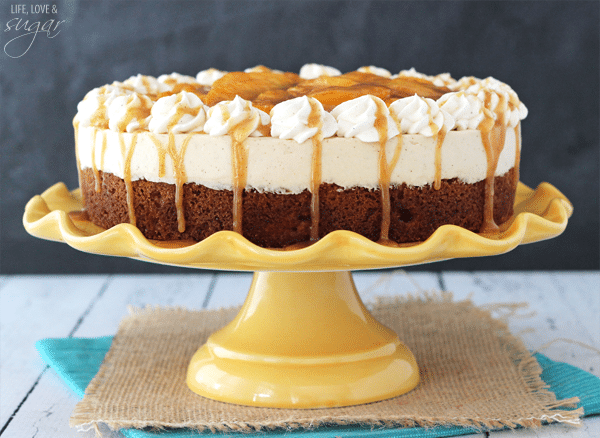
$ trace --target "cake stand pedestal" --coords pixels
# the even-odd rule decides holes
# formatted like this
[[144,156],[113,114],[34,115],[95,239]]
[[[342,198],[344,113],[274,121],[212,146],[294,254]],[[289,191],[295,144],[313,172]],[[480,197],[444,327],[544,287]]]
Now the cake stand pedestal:
[[420,379],[414,355],[400,341],[395,333],[375,320],[367,310],[358,295],[349,271],[311,273],[263,272],[255,273],[249,294],[240,312],[231,323],[211,336],[192,358],[188,371],[187,384],[195,392],[212,399],[240,404],[271,407],[304,408],[342,406],[372,402],[400,395],[414,388]]
[[245,405],[279,408],[314,408],[356,405],[398,396],[413,389],[419,382],[418,368],[413,355],[400,341],[395,333],[375,320],[364,306],[355,288],[350,270],[395,267],[460,257],[486,256],[504,253],[521,244],[552,238],[562,233],[572,212],[572,205],[556,188],[544,182],[535,191],[519,183],[514,216],[496,232],[483,236],[452,225],[441,226],[426,242],[385,247],[349,231],[335,231],[307,248],[283,251],[260,248],[233,232],[219,232],[200,242],[150,242],[133,226],[125,223],[106,230],[92,224],[77,213],[82,207],[80,190],[69,192],[61,182],[28,201],[23,219],[26,230],[35,237],[64,242],[79,250],[104,255],[124,256],[157,263],[198,268],[255,271],[253,282],[245,302],[236,318],[224,328],[214,333],[192,358],[187,372],[187,383],[191,390],[211,399]]

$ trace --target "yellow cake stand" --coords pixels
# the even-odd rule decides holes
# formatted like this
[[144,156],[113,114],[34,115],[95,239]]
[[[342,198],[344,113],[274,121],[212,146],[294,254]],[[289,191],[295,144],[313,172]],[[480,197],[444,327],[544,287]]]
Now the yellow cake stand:
[[414,356],[392,331],[375,320],[362,303],[351,277],[351,270],[405,266],[461,257],[489,256],[508,252],[518,245],[552,238],[563,232],[572,213],[572,205],[562,193],[548,183],[542,183],[534,191],[520,182],[517,191],[514,216],[495,233],[480,235],[452,225],[441,226],[426,242],[394,246],[380,245],[352,232],[335,231],[307,248],[289,250],[274,250],[257,247],[235,232],[219,232],[201,242],[162,242],[147,240],[135,226],[122,224],[107,230],[100,228],[72,213],[82,210],[80,190],[70,192],[61,182],[28,201],[23,219],[26,230],[35,237],[64,242],[79,250],[96,254],[128,257],[151,262],[196,268],[255,271],[249,294],[239,313],[231,323],[211,336],[192,358],[187,372],[187,384],[192,391],[211,399],[245,405],[280,408],[313,408],[356,405],[398,396],[413,389],[419,383],[419,372]]

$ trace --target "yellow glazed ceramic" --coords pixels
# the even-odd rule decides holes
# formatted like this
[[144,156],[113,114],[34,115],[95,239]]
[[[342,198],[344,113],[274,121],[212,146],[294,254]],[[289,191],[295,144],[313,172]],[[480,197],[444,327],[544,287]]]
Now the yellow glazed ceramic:
[[418,368],[412,353],[400,342],[394,333],[373,319],[360,300],[351,277],[350,270],[404,266],[453,258],[494,255],[510,251],[518,245],[552,238],[563,232],[572,213],[571,203],[552,185],[542,182],[535,191],[519,183],[513,218],[492,234],[480,235],[452,225],[441,226],[427,241],[408,245],[383,246],[349,231],[335,231],[309,247],[291,250],[274,250],[257,247],[235,232],[219,232],[201,242],[150,242],[134,226],[123,224],[105,230],[69,214],[83,209],[79,190],[69,192],[61,182],[28,201],[23,220],[26,230],[36,237],[65,242],[76,249],[97,254],[129,257],[152,262],[199,268],[257,271],[249,294],[238,316],[226,327],[212,335],[193,357],[189,366],[187,380],[188,386],[197,393],[216,400],[254,406],[289,408],[311,408],[352,405],[380,400],[406,393],[418,384]]
[[249,295],[237,317],[228,325],[211,336],[192,358],[187,377],[188,386],[197,393],[212,399],[246,405],[285,408],[311,408],[354,405],[376,401],[400,395],[413,389],[419,381],[418,368],[413,355],[399,340],[396,334],[376,321],[365,308],[359,297],[349,272],[302,273],[266,272],[255,273]]

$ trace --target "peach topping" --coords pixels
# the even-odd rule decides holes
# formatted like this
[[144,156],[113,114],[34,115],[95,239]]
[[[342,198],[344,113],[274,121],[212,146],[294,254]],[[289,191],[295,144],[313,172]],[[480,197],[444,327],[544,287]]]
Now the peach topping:
[[161,93],[158,97],[179,92],[183,90],[195,93],[207,106],[213,106],[222,101],[232,100],[237,95],[252,102],[254,106],[268,113],[277,103],[304,95],[311,96],[321,102],[325,110],[330,111],[339,104],[368,94],[381,98],[388,105],[398,99],[416,94],[425,98],[437,99],[452,90],[445,87],[439,87],[424,79],[409,77],[399,77],[392,79],[369,73],[354,71],[338,76],[323,76],[316,79],[302,80],[297,74],[274,72],[266,67],[252,72],[230,72],[214,82],[212,87],[199,87],[189,84],[178,84],[171,92]]

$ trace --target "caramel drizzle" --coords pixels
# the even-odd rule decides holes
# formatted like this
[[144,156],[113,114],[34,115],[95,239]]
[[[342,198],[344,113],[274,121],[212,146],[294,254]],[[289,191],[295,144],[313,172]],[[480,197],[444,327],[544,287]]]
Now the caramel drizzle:
[[[233,231],[242,234],[243,208],[243,192],[246,186],[247,181],[248,151],[245,145],[245,141],[253,131],[256,120],[259,116],[257,113],[255,117],[250,117],[233,126],[230,132],[232,155],[233,191]],[[230,117],[225,107],[223,107],[223,121],[226,122]]]
[[[151,86],[153,85],[148,76],[142,75],[141,79],[142,81],[142,83],[146,90],[147,94],[150,94],[151,92]],[[167,83],[167,81],[164,82]]]
[[429,126],[433,133],[436,142],[435,157],[435,167],[434,186],[433,184],[435,190],[440,190],[441,186],[442,162],[442,146],[444,142],[447,131],[446,127],[444,125],[440,128],[433,122],[433,118],[431,116],[431,110],[429,107],[428,109],[430,120]]
[[[103,136],[101,148],[100,164],[100,168],[104,170],[104,165],[105,157],[107,146],[107,138],[108,134],[106,131],[102,131],[102,136]],[[97,190],[98,192],[98,187]]]
[[[134,199],[131,174],[131,163],[138,137],[137,133],[133,133],[129,148],[126,147],[124,136],[122,132],[125,131],[130,122],[134,119],[143,120],[149,115],[151,109],[148,105],[148,101],[142,100],[142,106],[137,108],[131,106],[135,97],[133,95],[128,99],[126,116],[118,125],[118,134],[121,152],[124,164],[123,172],[126,189],[126,193],[129,221],[132,225],[136,226],[136,220],[134,208]],[[107,124],[107,120],[104,116],[105,112],[105,106],[103,101],[92,118],[92,123],[101,123]],[[96,138],[94,133],[92,149],[92,163],[96,181],[96,191],[98,192],[100,188],[99,177],[95,162],[95,144]],[[104,136],[101,154],[102,168],[106,146],[106,136]]]
[[382,233],[380,238],[381,242],[386,243],[392,242],[389,238],[389,229],[391,221],[391,202],[389,194],[389,188],[391,184],[391,175],[399,160],[403,144],[403,138],[401,132],[397,137],[397,141],[393,155],[386,172],[386,182],[382,183],[387,187],[388,195],[388,201],[387,208],[385,205],[382,210]]
[[172,159],[176,183],[176,190],[175,194],[178,226],[178,231],[182,234],[185,230],[185,217],[183,205],[183,187],[187,179],[184,163],[185,153],[190,140],[191,140],[193,133],[188,134],[184,140],[178,152],[175,145],[175,135],[171,132],[169,132],[169,140],[167,148],[168,152]]
[[444,142],[446,134],[446,128],[442,127],[435,135],[436,142],[435,159],[435,169],[434,190],[440,190],[441,186],[442,162],[442,146]]
[[[195,116],[194,109],[179,106],[167,125],[168,137],[168,142],[166,148],[156,136],[152,135],[151,138],[157,149],[159,165],[158,174],[159,177],[164,177],[166,170],[166,155],[168,153],[172,160],[173,171],[176,183],[175,200],[177,214],[178,230],[181,233],[185,232],[186,225],[185,220],[185,213],[183,205],[184,193],[183,187],[187,181],[187,176],[184,162],[186,150],[194,132],[189,133],[185,138],[179,150],[177,150],[175,142],[175,135],[172,131],[183,116],[187,114]],[[181,103],[184,94],[181,94],[175,104]]]
[[95,180],[95,190],[98,194],[101,190],[100,182],[100,174],[98,168],[96,164],[96,140],[99,133],[100,135],[100,130],[95,129],[91,132],[92,140],[91,154],[92,168]]
[[80,189],[82,186],[82,172],[79,153],[78,139],[79,135],[79,121],[74,120],[73,123],[74,129],[75,149],[76,163],[78,171],[78,182]]
[[[166,85],[171,86],[178,84],[178,80],[176,78],[168,77],[162,82]],[[144,85],[145,85],[148,90],[149,88],[149,82],[146,77],[145,75],[144,77]]]
[[87,211],[83,210],[74,210],[76,211],[71,211],[67,213],[67,214],[71,220],[76,221],[89,221],[90,219],[88,214]]
[[514,129],[515,137],[515,149],[516,149],[515,153],[514,176],[514,187],[516,188],[519,182],[520,178],[520,161],[521,139],[521,132],[520,121]]
[[485,183],[485,192],[483,220],[482,226],[479,232],[490,232],[498,230],[499,226],[495,223],[493,215],[494,205],[494,189],[495,173],[497,168],[499,157],[504,147],[506,134],[505,116],[504,109],[507,104],[505,97],[501,94],[498,95],[499,101],[495,111],[496,115],[495,121],[490,109],[493,92],[489,90],[485,90],[484,104],[487,111],[484,111],[485,119],[481,122],[480,127],[484,148],[486,152],[487,162],[487,169]]
[[[98,98],[98,107],[94,112],[90,118],[90,126],[96,127],[92,133],[92,141],[91,154],[92,168],[95,180],[95,189],[96,193],[100,193],[101,189],[101,177],[96,162],[96,143],[98,133],[102,134],[100,130],[108,129],[108,121],[106,117],[106,96],[100,95]],[[106,146],[106,134],[103,134],[103,137],[101,149],[101,161],[100,168],[104,169],[104,157]],[[77,144],[79,122],[73,125],[75,126],[76,146]],[[77,164],[79,169],[80,164],[77,152]]]
[[116,129],[120,132],[125,132],[128,125],[135,119],[141,121],[147,118],[150,114],[152,102],[148,99],[140,99],[142,104],[140,107],[133,107],[132,104],[135,98],[135,95],[131,95],[128,99],[126,106],[126,116],[118,124]]
[[[191,132],[185,137],[179,150],[175,147],[175,136],[173,129],[181,119],[185,115],[197,116],[197,112],[192,108],[180,106],[176,106],[176,112],[171,118],[167,126],[167,130],[169,134],[168,143],[166,149],[163,145],[155,136],[151,137],[157,149],[159,163],[158,176],[162,178],[165,174],[165,168],[166,154],[168,153],[172,159],[173,171],[175,176],[176,184],[175,198],[178,226],[178,231],[181,233],[185,232],[186,227],[184,206],[183,202],[184,198],[184,186],[187,181],[187,176],[184,161],[187,148],[194,132]],[[174,104],[176,105],[182,102],[184,95],[182,92]],[[174,80],[168,79],[165,83],[172,81],[177,82]]]
[[160,177],[165,177],[165,163],[166,159],[167,149],[162,143],[155,135],[151,135],[150,137],[156,147],[157,151],[159,164],[158,175]]
[[170,132],[179,122],[184,115],[190,115],[193,117],[197,116],[198,112],[193,109],[189,107],[176,106],[182,102],[185,93],[179,93],[178,98],[174,104],[176,109],[175,114],[171,118],[167,126],[167,130]]
[[244,144],[244,139],[242,135],[238,135],[234,132],[230,133],[232,145],[232,157],[233,183],[233,231],[242,234],[242,225],[243,213],[242,205],[243,191],[245,187],[247,179],[247,166],[248,154]]
[[123,134],[119,132],[119,137],[121,152],[124,162],[124,180],[126,187],[126,192],[129,220],[130,224],[136,226],[136,220],[134,208],[134,199],[131,174],[131,164],[132,158],[137,142],[137,133],[133,133],[129,148],[126,147],[124,136]]
[[101,129],[108,129],[108,120],[106,116],[106,96],[101,95],[99,98],[99,105],[95,112],[90,118],[90,126],[94,126]]
[[181,234],[184,232],[186,227],[185,220],[185,213],[183,205],[183,189],[184,185],[187,181],[187,176],[184,161],[187,147],[194,133],[189,133],[183,141],[183,142],[178,152],[175,143],[175,134],[169,131],[167,147],[154,135],[150,137],[155,145],[157,150],[159,163],[158,176],[164,178],[166,171],[166,155],[168,153],[172,160],[173,172],[176,182],[175,201],[177,214],[178,230]]
[[317,128],[317,131],[312,138],[313,149],[312,153],[311,174],[311,223],[310,240],[315,241],[319,239],[320,206],[319,203],[319,192],[322,179],[322,139],[323,141],[321,112],[319,107],[314,101],[309,99],[311,110],[308,119],[308,128]]
[[379,243],[384,243],[389,241],[389,232],[391,220],[391,213],[390,188],[391,174],[397,163],[399,158],[402,145],[402,135],[399,134],[394,154],[390,163],[388,163],[386,151],[388,132],[387,117],[385,111],[387,107],[379,101],[375,101],[377,108],[375,114],[375,120],[374,125],[378,133],[379,141],[379,184],[381,193],[382,205],[382,218]]
[[[178,106],[167,127],[169,134],[169,141],[167,149],[172,159],[176,182],[176,191],[175,195],[178,225],[178,231],[182,234],[185,230],[185,214],[183,206],[183,186],[187,181],[187,177],[184,164],[185,152],[193,133],[189,133],[184,140],[178,152],[175,146],[175,137],[172,130],[185,114],[195,116],[194,110],[188,107]],[[176,101],[176,105],[182,102],[184,95],[182,92]],[[159,155],[159,175],[165,171],[161,168],[161,159]],[[164,168],[164,155],[162,158],[162,165]]]

